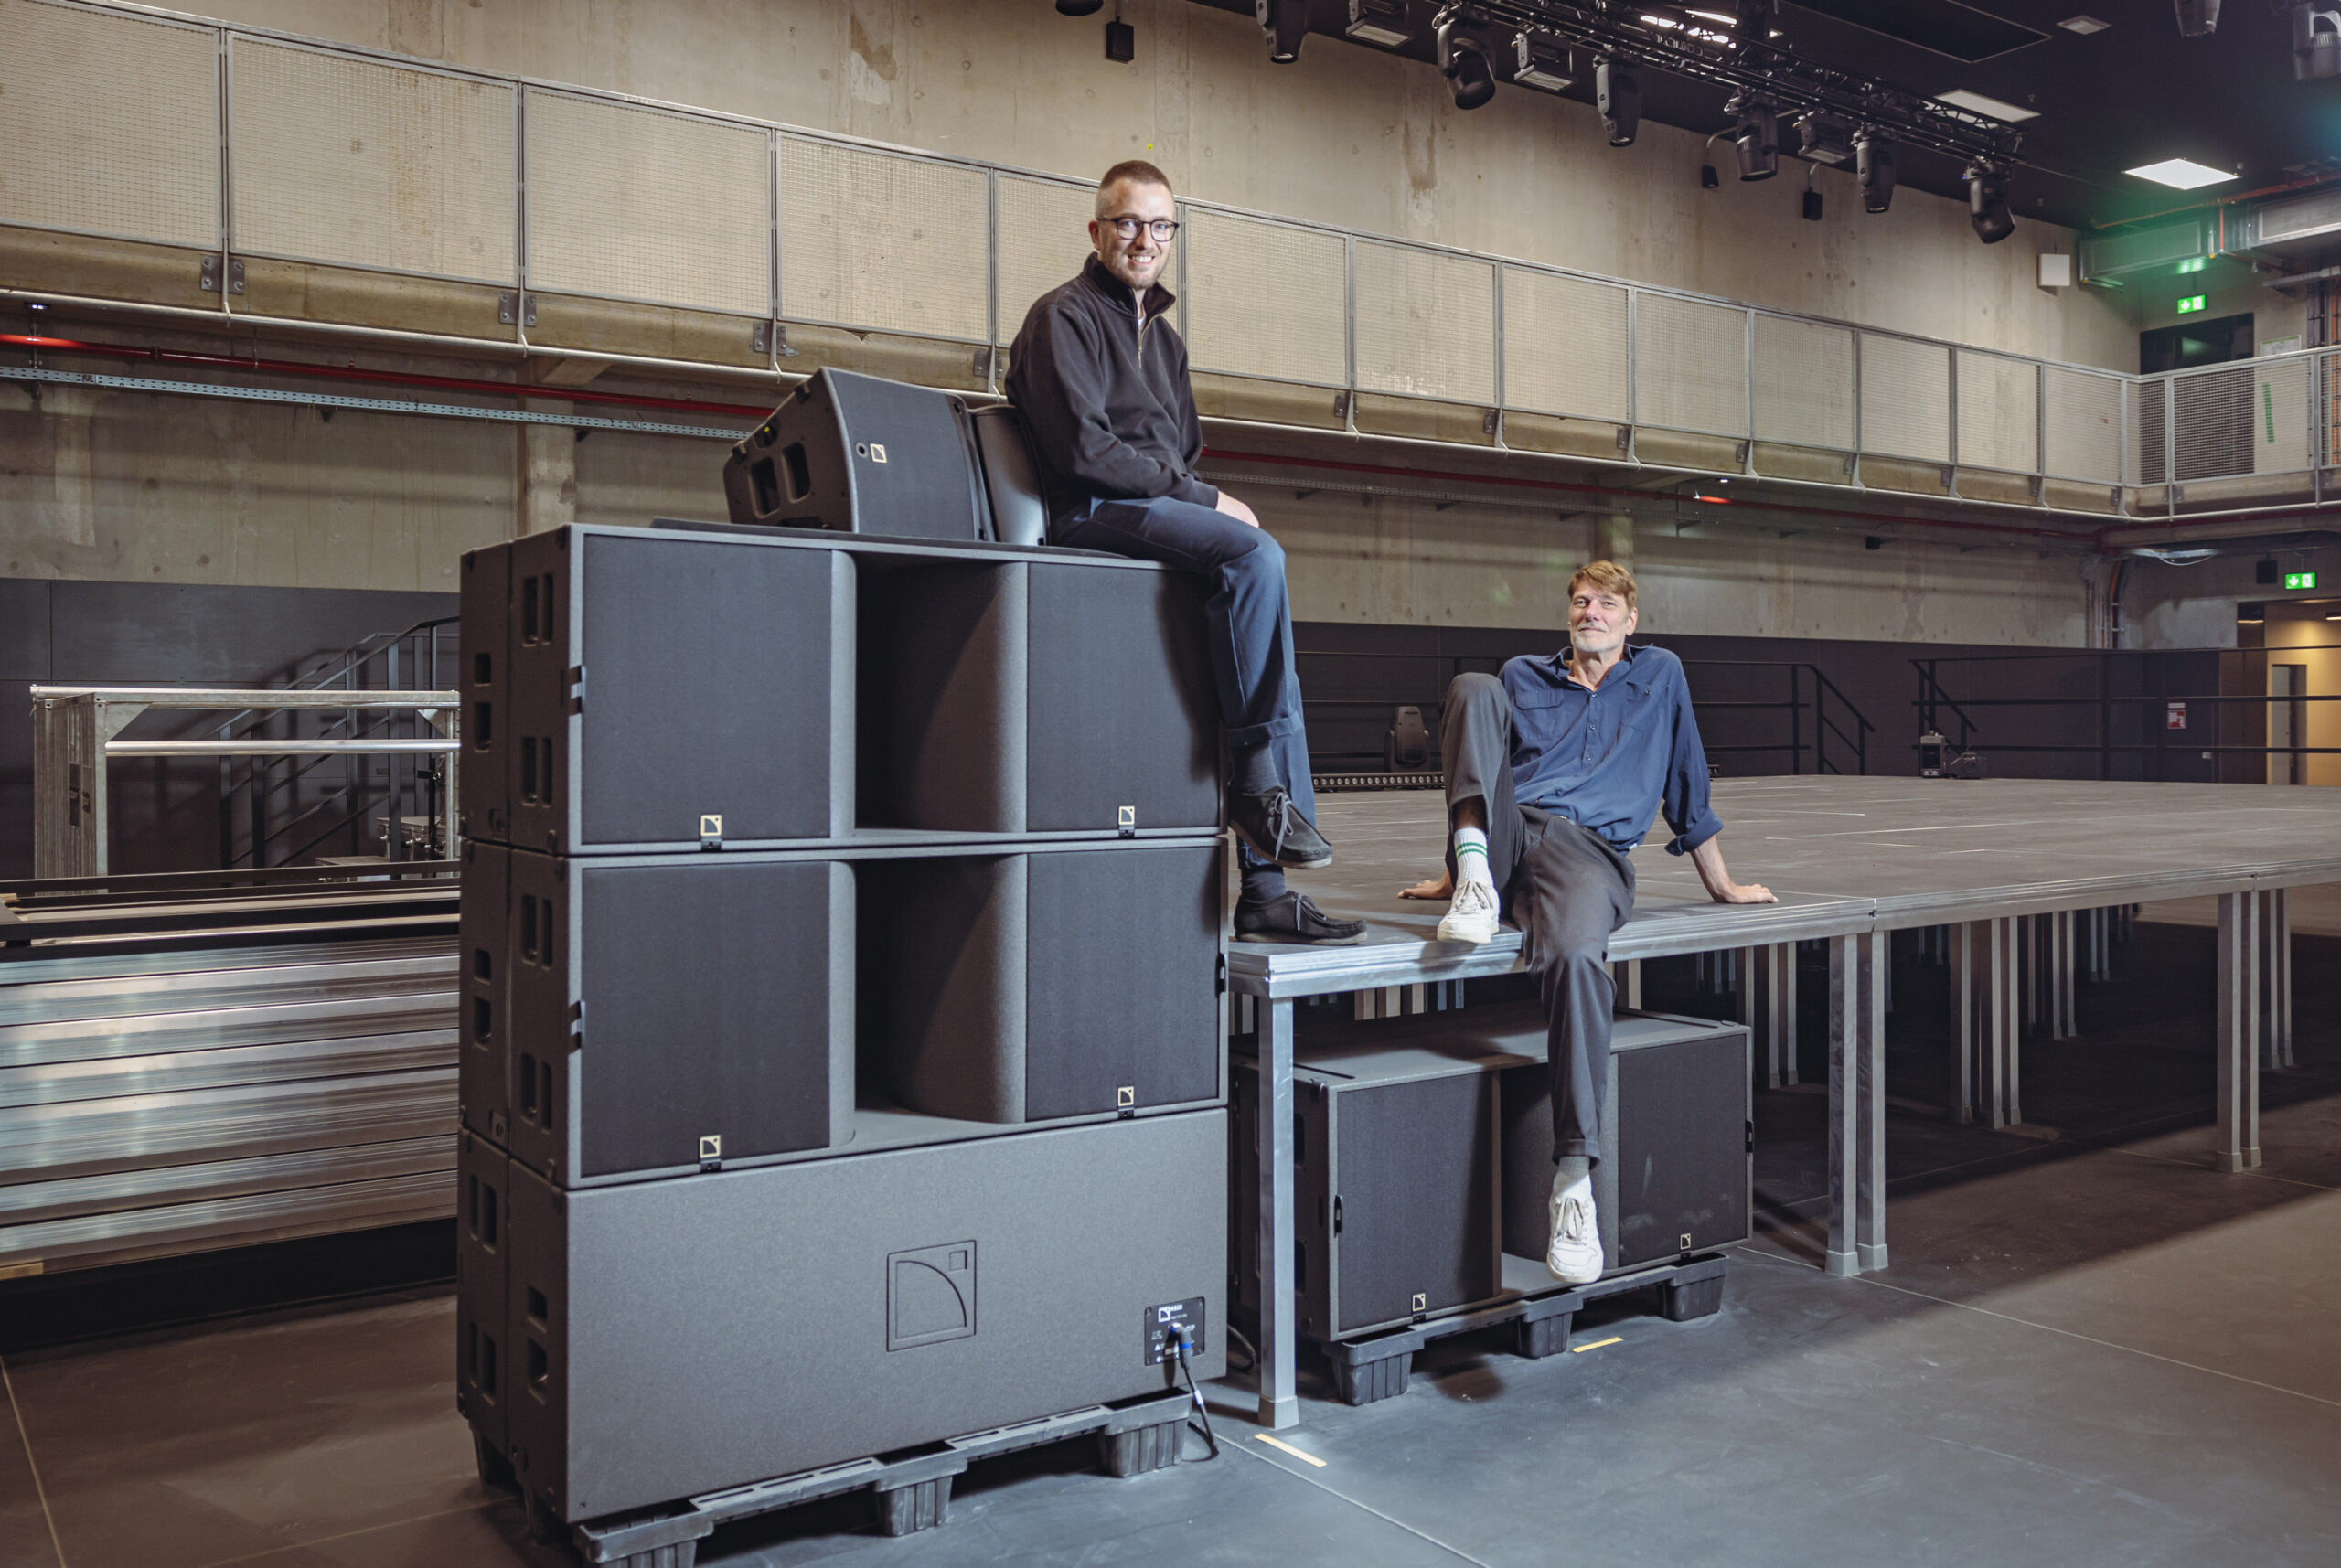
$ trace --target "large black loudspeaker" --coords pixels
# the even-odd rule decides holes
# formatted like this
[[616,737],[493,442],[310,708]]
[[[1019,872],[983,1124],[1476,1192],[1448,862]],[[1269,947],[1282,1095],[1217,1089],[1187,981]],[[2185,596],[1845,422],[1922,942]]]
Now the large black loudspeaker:
[[509,676],[508,627],[512,554],[509,549],[480,549],[464,555],[460,588],[459,670],[456,679],[464,696],[459,726],[463,749],[457,759],[460,832],[465,838],[506,841],[508,837]]
[[831,626],[852,618],[853,563],[841,550],[775,549],[764,540],[570,528],[518,540],[510,549],[510,692],[497,734],[509,736],[509,841],[520,848],[561,854],[761,844],[835,837],[850,827],[852,667],[838,654]]
[[968,541],[991,538],[990,509],[984,491],[977,433],[965,400],[945,392],[825,368],[801,385],[763,424],[735,446],[723,472],[731,518],[735,524],[814,528],[870,534]]
[[1222,1097],[1223,1009],[1217,998],[1223,864],[1217,846],[1188,844],[860,862],[864,1027],[893,1100],[909,1110],[961,1120],[1010,1124],[1101,1115],[1135,1115],[1215,1102]]
[[464,845],[459,924],[459,1047],[458,1101],[461,1124],[467,1131],[502,1145],[507,1140],[505,1044],[510,1023],[508,916],[510,909],[510,851],[501,846],[473,840]]
[[[1469,1055],[1402,1045],[1309,1052],[1294,1079],[1300,1331],[1320,1339],[1342,1339],[1482,1304],[1502,1291],[1502,1264],[1496,1221],[1499,1172],[1496,1074]],[[1256,1306],[1257,1270],[1238,1268],[1245,1306]],[[1257,1071],[1247,1063],[1239,1072],[1244,1104],[1255,1104]],[[1251,1162],[1239,1154],[1240,1179]]]
[[748,853],[566,859],[516,852],[510,856],[510,1021],[507,1028],[507,1114],[511,1155],[564,1187],[698,1171],[839,1147],[852,1136],[854,879],[843,862]]
[[[1752,1160],[1752,1067],[1747,1027],[1660,1014],[1620,1014],[1615,1024],[1607,1104],[1601,1125],[1602,1157],[1593,1174],[1605,1272],[1628,1270],[1746,1240],[1750,1232]],[[1503,1236],[1505,1251],[1541,1259],[1548,1240],[1553,1149],[1548,1068],[1541,1061],[1505,1070],[1502,1089],[1504,1183]],[[1540,1019],[1533,1049],[1544,1051]]]

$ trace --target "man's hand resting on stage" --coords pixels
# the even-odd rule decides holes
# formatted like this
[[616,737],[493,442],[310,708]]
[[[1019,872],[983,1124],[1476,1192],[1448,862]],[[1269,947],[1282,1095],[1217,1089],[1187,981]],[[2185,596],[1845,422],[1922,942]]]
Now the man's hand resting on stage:
[[1732,880],[1723,858],[1718,837],[1711,837],[1691,851],[1694,867],[1712,899],[1716,902],[1740,904],[1778,902],[1777,897],[1767,888],[1758,884],[1738,884]]

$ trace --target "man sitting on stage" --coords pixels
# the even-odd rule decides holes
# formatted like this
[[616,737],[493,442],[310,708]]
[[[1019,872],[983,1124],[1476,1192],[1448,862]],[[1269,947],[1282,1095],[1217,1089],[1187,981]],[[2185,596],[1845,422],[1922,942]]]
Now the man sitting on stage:
[[1239,939],[1332,944],[1358,942],[1363,923],[1331,920],[1286,883],[1282,869],[1325,867],[1333,850],[1318,833],[1281,549],[1245,504],[1195,477],[1202,444],[1182,342],[1164,317],[1174,297],[1157,282],[1179,227],[1168,179],[1150,163],[1117,163],[1099,183],[1089,232],[1096,252],[1077,277],[1034,302],[1012,346],[1006,391],[1022,413],[1042,460],[1052,542],[1152,560],[1206,576],[1213,591],[1205,610],[1229,754],[1227,818],[1239,838],[1243,891],[1234,921]]
[[1556,1169],[1549,1207],[1548,1271],[1565,1284],[1590,1283],[1603,1272],[1589,1168],[1597,1159],[1615,1001],[1606,943],[1632,916],[1635,874],[1629,858],[1661,809],[1673,834],[1669,853],[1689,853],[1706,891],[1719,903],[1776,902],[1768,888],[1732,881],[1716,838],[1723,825],[1710,807],[1707,769],[1681,662],[1670,651],[1626,643],[1638,622],[1633,577],[1606,560],[1582,566],[1569,582],[1569,651],[1509,660],[1499,678],[1473,672],[1458,676],[1448,689],[1440,726],[1450,836],[1447,874],[1403,891],[1406,898],[1453,898],[1438,931],[1440,941],[1484,943],[1495,936],[1502,906],[1512,906],[1546,1014]]

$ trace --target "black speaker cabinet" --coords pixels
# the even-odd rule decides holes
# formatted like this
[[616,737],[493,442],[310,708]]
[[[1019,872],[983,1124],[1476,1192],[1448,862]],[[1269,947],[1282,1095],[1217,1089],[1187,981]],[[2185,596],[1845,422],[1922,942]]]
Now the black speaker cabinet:
[[975,560],[863,554],[857,559],[859,827],[995,833],[1215,831],[1219,824],[1220,715],[1205,635],[1203,584],[1195,576],[1120,561]]
[[989,508],[983,487],[975,432],[965,400],[945,392],[824,367],[798,387],[764,422],[734,447],[723,473],[731,519],[736,524],[813,528],[865,534],[969,541],[989,539]]
[[1225,1032],[1219,988],[1223,869],[1218,841],[860,862],[864,983],[872,988],[861,1012],[891,1098],[910,1111],[967,1121],[1017,1124],[1077,1116],[1144,1114],[1222,1101]]
[[503,1150],[466,1131],[459,1134],[456,1202],[456,1232],[458,1266],[456,1403],[491,1453],[507,1452],[508,1368],[505,1351],[508,1320],[505,1217],[510,1160]]
[[851,623],[854,562],[841,550],[781,548],[765,539],[574,526],[518,540],[512,548],[510,692],[510,842],[548,854],[774,844],[839,835],[851,827],[853,669],[832,629]]
[[1178,1387],[1176,1368],[1149,1353],[1154,1309],[1185,1302],[1203,1324],[1192,1375],[1205,1381],[1225,1370],[1226,1116],[1213,1111],[1068,1127],[564,1194],[513,1164],[505,1342],[508,1449],[519,1483],[553,1518],[576,1521]]
[[458,1095],[461,1125],[469,1131],[501,1146],[508,1142],[506,1038],[510,1021],[508,928],[510,911],[510,851],[500,846],[474,840],[464,844],[459,925],[459,1051]]
[[[1747,1027],[1670,1015],[1620,1013],[1615,1025],[1600,1160],[1594,1171],[1597,1212],[1606,1272],[1627,1270],[1745,1240],[1749,1235],[1752,1173],[1752,1064]],[[1503,1236],[1506,1252],[1541,1260],[1548,1241],[1553,1150],[1548,1069],[1541,1060],[1502,1072],[1504,1184]],[[1545,1052],[1542,1020],[1516,1042],[1523,1054]]]
[[843,862],[734,852],[646,858],[553,858],[516,851],[511,857],[510,1022],[506,1034],[508,1147],[513,1157],[566,1187],[693,1172],[837,1147],[850,1137],[852,1094],[854,878]]
[[[1309,1053],[1294,1082],[1299,1318],[1302,1332],[1321,1339],[1342,1339],[1483,1304],[1502,1293],[1502,1265],[1497,1221],[1500,1169],[1496,1074],[1481,1062],[1431,1049],[1400,1047]],[[1237,1066],[1245,1106],[1256,1105],[1257,1065],[1245,1060]],[[1256,1263],[1237,1272],[1245,1306],[1257,1309]],[[1256,1187],[1248,1149],[1236,1158],[1239,1189]]]
[[463,695],[458,726],[462,748],[457,759],[458,808],[462,837],[508,842],[510,830],[508,816],[508,606],[512,549],[506,544],[468,551],[462,558],[460,591],[459,667],[456,682]]

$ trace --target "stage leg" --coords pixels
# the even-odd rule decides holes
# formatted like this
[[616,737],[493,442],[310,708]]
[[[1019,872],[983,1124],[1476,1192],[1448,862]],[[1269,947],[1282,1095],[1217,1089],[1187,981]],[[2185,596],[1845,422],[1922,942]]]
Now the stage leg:
[[1965,1124],[1974,1120],[1978,1041],[1983,1033],[1984,987],[1988,968],[1985,953],[1989,929],[1988,923],[1963,923],[1949,928],[1950,1076],[1951,1101],[1949,1107],[1953,1123]]
[[1878,971],[1887,940],[1883,933],[1830,938],[1829,1150],[1830,1209],[1824,1266],[1831,1275],[1845,1276],[1886,1267],[1883,1060],[1885,995]]
[[1884,1219],[1886,1203],[1884,1059],[1891,934],[1881,932],[1859,938],[1864,1026],[1858,1043],[1859,1147],[1856,1193],[1856,1254],[1861,1272],[1873,1272],[1888,1266]]
[[2075,978],[2075,933],[2076,911],[2058,911],[2050,918],[2053,964],[2054,1039],[2071,1039],[2078,1034]]
[[1256,1141],[1261,1308],[1258,1344],[1259,1424],[1275,1430],[1299,1424],[1297,1387],[1296,1254],[1293,1076],[1295,1003],[1288,997],[1263,1002],[1266,1016],[1260,1038],[1259,1135]]
[[1796,951],[1794,943],[1779,943],[1764,948],[1767,1054],[1769,1065],[1769,1087],[1778,1088],[1797,1083]]
[[2260,903],[2259,928],[2262,956],[2260,967],[2261,1065],[2264,1071],[2293,1066],[2290,924],[2288,890],[2270,889],[2256,894]]
[[2261,1162],[2258,1134],[2259,1016],[2260,901],[2255,892],[2249,891],[2219,895],[2218,937],[2218,1139],[2213,1159],[2217,1169],[2232,1172],[2258,1167]]

